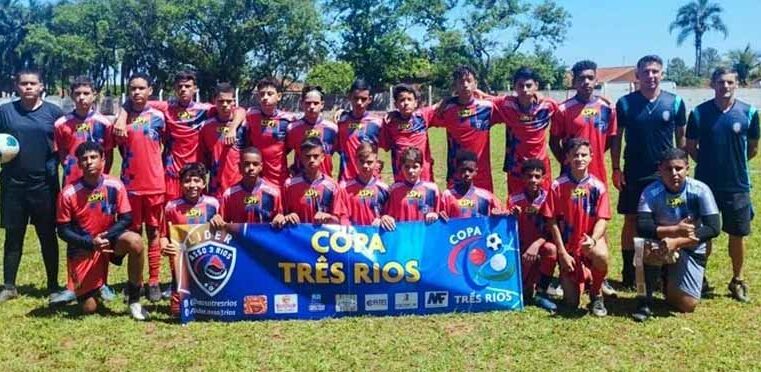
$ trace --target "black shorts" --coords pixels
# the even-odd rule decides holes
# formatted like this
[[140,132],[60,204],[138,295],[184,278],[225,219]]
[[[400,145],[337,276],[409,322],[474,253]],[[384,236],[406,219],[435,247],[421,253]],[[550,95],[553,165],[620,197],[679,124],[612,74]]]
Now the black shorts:
[[631,215],[636,215],[638,212],[638,208],[641,195],[645,188],[651,183],[657,179],[655,176],[652,176],[639,179],[630,180],[625,177],[626,184],[620,192],[617,207],[618,214]]
[[24,227],[30,222],[36,226],[46,226],[54,228],[56,219],[56,200],[58,192],[57,186],[50,185],[43,183],[28,186],[14,185],[10,185],[9,182],[3,182],[0,186],[0,227],[8,229],[20,228]]
[[732,236],[748,236],[751,232],[751,221],[754,216],[751,199],[749,192],[732,193],[718,192],[714,194],[716,202],[722,216],[722,230]]

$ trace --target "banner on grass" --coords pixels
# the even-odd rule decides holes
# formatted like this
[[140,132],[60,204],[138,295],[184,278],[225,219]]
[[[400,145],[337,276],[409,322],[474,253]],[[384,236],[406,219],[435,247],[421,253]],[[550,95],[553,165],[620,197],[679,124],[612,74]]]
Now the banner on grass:
[[320,226],[300,225],[276,230],[267,225],[251,224],[232,224],[227,231],[210,231],[208,225],[172,225],[172,239],[181,243],[182,252],[178,265],[182,323],[202,318],[225,321],[268,319],[309,319],[366,314],[371,315],[425,314],[449,312],[472,312],[494,310],[514,310],[523,308],[520,279],[519,248],[516,221],[512,216],[453,220],[427,225],[421,222],[398,223],[395,231],[382,231],[378,228],[329,225]]

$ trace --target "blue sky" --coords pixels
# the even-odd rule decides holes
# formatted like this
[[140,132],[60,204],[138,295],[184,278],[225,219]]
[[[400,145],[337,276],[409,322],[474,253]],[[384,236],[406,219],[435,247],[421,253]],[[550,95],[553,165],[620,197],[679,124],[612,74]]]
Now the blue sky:
[[[694,64],[694,52],[693,39],[689,38],[678,48],[676,44],[676,32],[670,35],[667,28],[673,20],[679,7],[688,0],[633,0],[629,1],[613,0],[557,0],[572,16],[572,24],[564,44],[556,50],[556,56],[568,65],[582,59],[589,58],[596,61],[601,66],[612,66],[633,65],[639,57],[648,54],[658,54],[665,60],[677,57],[683,58],[689,67]],[[719,33],[706,34],[703,39],[704,47],[715,47],[723,56],[728,50],[744,48],[750,41],[752,49],[761,50],[761,0],[714,0],[722,5],[724,9],[723,19],[730,33],[726,39]]]

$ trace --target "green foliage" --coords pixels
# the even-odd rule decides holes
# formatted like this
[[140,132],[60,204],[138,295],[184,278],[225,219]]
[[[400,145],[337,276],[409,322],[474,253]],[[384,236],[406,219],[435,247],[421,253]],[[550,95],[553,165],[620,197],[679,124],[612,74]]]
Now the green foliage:
[[715,31],[722,33],[725,39],[728,34],[728,30],[721,18],[723,8],[717,3],[710,3],[709,0],[694,0],[678,9],[675,20],[669,26],[669,32],[678,31],[677,40],[677,45],[681,45],[690,35],[694,35],[695,59],[695,66],[694,71],[701,72],[702,37],[706,32]]
[[732,67],[737,71],[739,83],[743,86],[747,86],[749,78],[755,75],[761,75],[761,52],[754,51],[748,43],[744,49],[740,50],[733,50],[728,53],[728,58]]
[[708,48],[704,49],[701,53],[701,59],[702,57],[700,76],[703,77],[710,77],[710,76],[714,69],[722,65],[723,61],[721,56],[718,51],[714,48]]
[[340,61],[324,62],[313,67],[307,75],[306,83],[320,85],[326,93],[335,94],[339,94],[347,92],[355,78],[355,73],[353,68],[349,63]]
[[697,86],[701,85],[702,81],[694,72],[691,68],[687,67],[684,61],[680,58],[674,58],[669,61],[666,71],[666,77],[667,79],[675,82],[679,87],[690,86]]

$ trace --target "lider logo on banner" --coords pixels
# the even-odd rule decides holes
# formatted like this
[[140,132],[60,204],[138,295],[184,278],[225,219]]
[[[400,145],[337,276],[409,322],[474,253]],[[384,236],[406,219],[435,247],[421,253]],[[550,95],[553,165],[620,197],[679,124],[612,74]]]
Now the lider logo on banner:
[[[194,245],[190,246],[186,251],[190,274],[197,285],[209,296],[214,297],[227,284],[234,270],[237,254],[236,248],[223,243],[225,241],[224,234],[219,232],[213,233],[207,229],[201,232],[206,238]],[[188,235],[188,239],[193,236],[196,231]],[[201,227],[207,227],[203,224]]]
[[479,228],[475,227],[460,231],[450,237],[450,243],[454,244],[448,258],[448,266],[450,273],[457,275],[461,274],[458,265],[466,281],[473,290],[481,290],[487,288],[492,281],[508,281],[516,271],[515,265],[509,262],[505,253],[506,248],[502,243],[501,237],[496,233],[492,233],[484,239]]

